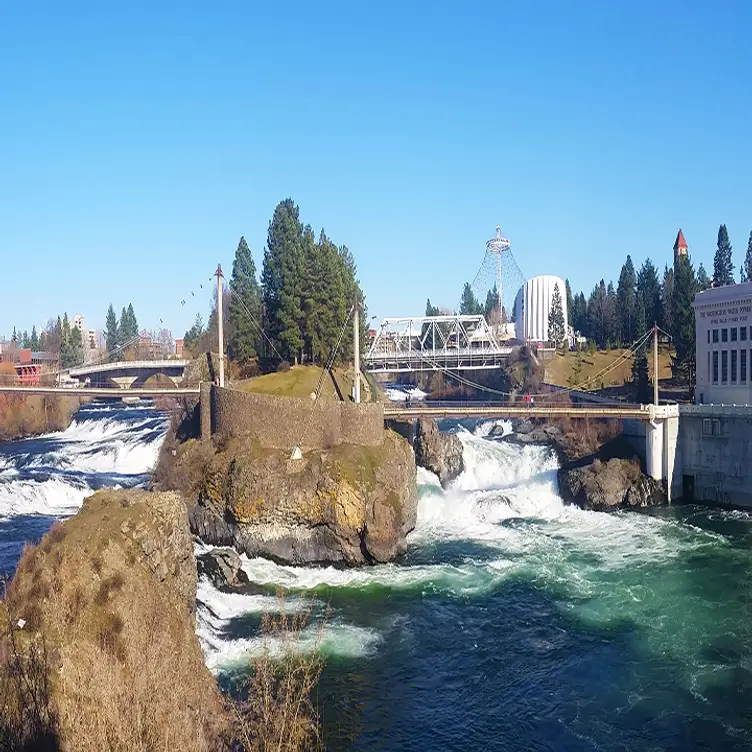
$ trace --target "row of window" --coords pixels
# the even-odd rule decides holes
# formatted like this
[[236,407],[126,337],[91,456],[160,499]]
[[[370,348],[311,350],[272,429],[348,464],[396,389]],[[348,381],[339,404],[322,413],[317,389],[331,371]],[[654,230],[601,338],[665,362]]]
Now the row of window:
[[[736,327],[717,329],[712,329],[712,343],[718,343],[720,338],[720,342],[726,342],[747,341],[748,337],[748,329],[746,325],[741,327]],[[711,329],[707,333],[709,345],[711,342]],[[752,340],[752,331],[750,331],[750,340]]]
[[[745,349],[738,350],[724,350],[708,353],[708,370],[711,371],[711,356],[712,358],[712,383],[718,384],[720,375],[720,383],[747,384],[747,378],[748,351]],[[752,366],[752,355],[750,353],[749,362]]]

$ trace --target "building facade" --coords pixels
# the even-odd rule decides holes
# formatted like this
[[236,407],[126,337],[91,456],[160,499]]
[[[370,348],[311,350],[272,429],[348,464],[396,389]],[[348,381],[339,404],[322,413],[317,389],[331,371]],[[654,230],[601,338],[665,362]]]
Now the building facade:
[[533,343],[537,342],[543,343],[548,341],[548,323],[555,289],[558,288],[561,299],[563,316],[565,327],[568,319],[566,287],[565,281],[556,275],[541,275],[532,278],[523,285],[518,292],[515,301],[515,326],[516,338],[521,341]]
[[696,324],[696,382],[695,401],[700,404],[735,405],[752,405],[752,283],[746,283],[714,288],[696,294],[694,304]]

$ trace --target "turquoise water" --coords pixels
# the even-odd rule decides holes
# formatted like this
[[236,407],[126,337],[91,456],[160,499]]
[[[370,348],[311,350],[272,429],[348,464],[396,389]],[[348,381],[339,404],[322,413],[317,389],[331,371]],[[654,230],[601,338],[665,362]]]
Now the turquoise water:
[[[475,433],[461,432],[468,469],[447,492],[421,470],[418,526],[410,539],[410,554],[403,563],[360,570],[280,567],[260,559],[246,562],[247,572],[256,583],[289,588],[288,604],[301,609],[312,595],[318,604],[304,642],[312,650],[318,643],[328,657],[318,696],[328,749],[390,750],[465,749],[640,750],[748,749],[752,743],[752,623],[750,619],[752,518],[745,512],[676,507],[641,513],[604,514],[563,506],[556,492],[556,459],[547,448],[504,445],[484,438],[483,426]],[[199,596],[203,603],[199,629],[211,668],[222,677],[233,673],[266,644],[254,635],[261,611],[273,608],[274,596],[224,596],[202,583]],[[318,626],[327,605],[330,616],[322,638]]]
[[[199,584],[198,630],[209,667],[223,680],[246,667],[250,655],[281,646],[257,637],[260,615],[277,607],[273,591],[280,584],[288,590],[287,607],[300,610],[316,599],[302,648],[324,650],[327,660],[318,695],[328,750],[740,750],[752,747],[752,518],[747,512],[684,507],[615,514],[588,512],[563,505],[556,492],[556,458],[546,448],[513,446],[488,440],[488,424],[460,433],[468,470],[445,492],[431,475],[420,470],[419,523],[409,539],[410,553],[401,563],[357,570],[282,567],[260,559],[244,562],[251,579],[267,588],[257,596],[223,595],[202,580]],[[116,408],[95,405],[85,409],[66,433],[0,446],[0,571],[11,573],[25,539],[39,537],[54,519],[74,513],[86,495],[99,486],[141,484],[154,461],[165,429],[164,417],[147,406]]]

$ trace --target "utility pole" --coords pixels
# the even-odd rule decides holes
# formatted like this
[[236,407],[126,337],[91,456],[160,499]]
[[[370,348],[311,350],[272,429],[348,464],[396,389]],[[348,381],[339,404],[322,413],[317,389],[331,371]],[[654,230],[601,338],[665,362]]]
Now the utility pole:
[[353,314],[353,325],[354,329],[353,333],[354,353],[354,370],[355,372],[353,390],[353,400],[356,404],[360,403],[360,351],[359,336],[360,332],[359,309],[359,301],[356,296]]
[[215,274],[217,277],[217,309],[218,331],[219,365],[219,386],[224,388],[224,353],[223,330],[223,274],[221,264],[218,264],[217,270]]
[[658,372],[658,328],[657,323],[654,323],[653,332],[653,363],[654,377],[653,381],[654,403],[657,407],[659,404],[659,395]]

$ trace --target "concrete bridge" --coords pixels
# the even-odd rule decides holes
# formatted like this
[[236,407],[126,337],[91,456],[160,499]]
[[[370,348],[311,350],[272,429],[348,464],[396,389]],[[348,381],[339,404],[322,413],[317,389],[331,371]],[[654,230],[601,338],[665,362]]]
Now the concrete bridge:
[[95,388],[105,388],[114,383],[120,388],[127,389],[140,388],[151,376],[162,375],[169,377],[177,387],[183,377],[185,369],[189,362],[188,360],[171,360],[139,361],[123,361],[92,365],[85,365],[68,370],[69,376],[82,382],[89,378],[89,385]]
[[108,387],[84,387],[74,388],[31,386],[0,386],[0,394],[33,395],[54,395],[68,397],[85,397],[97,399],[120,399],[158,397],[165,396],[174,397],[199,395],[199,387],[177,388],[155,387],[128,388]]

